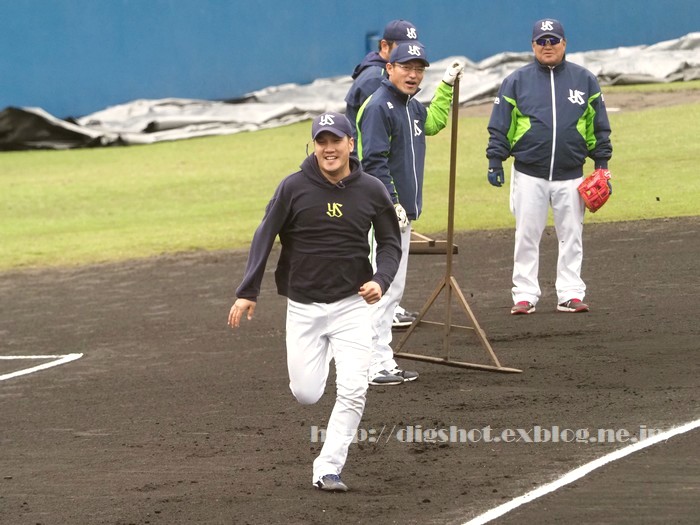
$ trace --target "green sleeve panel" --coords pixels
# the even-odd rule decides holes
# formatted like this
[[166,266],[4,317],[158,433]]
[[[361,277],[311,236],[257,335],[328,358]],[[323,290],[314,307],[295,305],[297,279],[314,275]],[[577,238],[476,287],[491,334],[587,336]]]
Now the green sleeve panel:
[[507,138],[512,148],[518,141],[531,127],[530,118],[521,113],[517,106],[517,102],[513,99],[505,96],[502,98],[514,107],[511,111],[511,120],[509,129],[507,133]]
[[355,129],[356,127],[356,141],[355,148],[357,152],[358,157],[361,161],[362,157],[362,134],[360,128],[360,122],[367,104],[372,97],[371,94],[362,104],[356,116]]
[[590,152],[594,149],[597,143],[594,124],[595,122],[596,112],[592,104],[601,95],[600,91],[589,98],[587,108],[578,121],[576,126],[578,131],[587,143],[587,148]]
[[425,127],[425,133],[429,136],[435,135],[447,125],[448,116],[453,94],[452,86],[441,81],[427,110],[427,115]]

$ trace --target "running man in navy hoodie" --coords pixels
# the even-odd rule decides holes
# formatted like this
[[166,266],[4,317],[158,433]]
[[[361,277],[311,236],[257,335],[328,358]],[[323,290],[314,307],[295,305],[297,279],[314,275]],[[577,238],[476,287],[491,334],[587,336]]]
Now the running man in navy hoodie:
[[[237,299],[230,309],[228,323],[233,328],[239,327],[242,316],[252,319],[269,255],[278,234],[281,242],[281,252],[275,274],[278,293],[287,297],[286,338],[288,371],[292,393],[301,404],[315,404],[324,393],[331,359],[335,360],[337,396],[327,427],[323,448],[313,464],[312,484],[322,490],[343,491],[349,490],[339,477],[364,410],[372,346],[370,305],[379,301],[394,279],[401,256],[400,230],[393,204],[383,183],[362,171],[358,160],[350,155],[354,147],[351,124],[341,113],[325,113],[315,118],[311,127],[315,151],[304,160],[299,171],[283,179],[266,208],[264,218],[254,234],[244,277],[236,292]],[[373,271],[369,256],[368,232],[372,226],[377,240],[377,271]]]

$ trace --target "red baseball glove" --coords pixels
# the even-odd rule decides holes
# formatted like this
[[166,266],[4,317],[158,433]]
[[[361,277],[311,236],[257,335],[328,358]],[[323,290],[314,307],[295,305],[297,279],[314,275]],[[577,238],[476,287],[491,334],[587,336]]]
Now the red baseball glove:
[[586,207],[593,213],[603,206],[612,193],[612,188],[610,180],[611,176],[610,172],[606,169],[599,168],[595,170],[592,174],[585,178],[577,188],[582,197]]

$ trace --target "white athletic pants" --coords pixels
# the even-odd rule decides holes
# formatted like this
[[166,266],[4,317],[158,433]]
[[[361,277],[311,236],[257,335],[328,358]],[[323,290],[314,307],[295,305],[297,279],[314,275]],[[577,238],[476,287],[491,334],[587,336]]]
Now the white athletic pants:
[[290,389],[300,404],[315,404],[324,393],[331,359],[335,359],[336,375],[336,401],[326,428],[325,440],[320,453],[313,463],[313,484],[326,474],[340,474],[346,460],[349,446],[354,438],[363,413],[368,385],[368,372],[371,350],[370,315],[369,306],[360,296],[353,296],[330,304],[321,303],[303,304],[288,299],[286,327],[287,362],[290,381]]
[[513,302],[527,301],[536,305],[541,295],[541,291],[538,280],[540,241],[547,222],[548,210],[551,205],[558,244],[557,276],[555,285],[559,304],[574,298],[584,299],[586,287],[580,276],[583,257],[582,233],[585,208],[577,188],[583,178],[561,181],[551,181],[523,174],[512,168],[510,207],[516,221],[512,294]]
[[[402,299],[405,288],[411,236],[411,223],[405,231],[401,233],[402,254],[398,270],[394,279],[389,288],[378,302],[371,306],[372,318],[372,345],[373,349],[369,377],[374,377],[382,370],[391,370],[398,366],[393,357],[393,350],[390,345],[392,340],[392,328],[394,312]],[[373,245],[372,254],[376,254],[376,245]],[[376,270],[376,261],[372,260],[373,266]]]

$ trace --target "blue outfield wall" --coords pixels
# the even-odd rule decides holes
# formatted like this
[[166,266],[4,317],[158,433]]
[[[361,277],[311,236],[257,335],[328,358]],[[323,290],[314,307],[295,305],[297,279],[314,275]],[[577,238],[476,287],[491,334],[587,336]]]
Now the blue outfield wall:
[[0,109],[9,106],[39,107],[58,117],[80,116],[135,99],[176,97],[215,100],[236,98],[257,89],[290,82],[304,84],[319,78],[349,74],[392,18],[405,18],[415,23],[432,59],[462,54],[475,62],[504,51],[529,51],[532,23],[542,17],[558,17],[566,27],[569,52],[647,44],[677,38],[700,29],[700,15],[697,0],[541,0],[537,2],[506,0],[481,2],[450,0],[405,0],[393,3],[362,0],[269,0],[257,8],[253,2],[234,0],[0,0],[0,16],[5,26],[0,34]]

